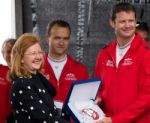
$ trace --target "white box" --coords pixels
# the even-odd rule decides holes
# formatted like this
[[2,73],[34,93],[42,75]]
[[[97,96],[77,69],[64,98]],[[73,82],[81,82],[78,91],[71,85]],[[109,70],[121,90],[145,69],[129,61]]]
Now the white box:
[[64,108],[63,110],[68,112],[75,121],[77,123],[96,123],[96,121],[101,120],[105,115],[98,105],[97,106],[94,102],[96,98],[101,82],[101,80],[99,79],[92,79],[88,80],[76,82],[73,82],[69,92],[68,95],[67,99],[65,103]]

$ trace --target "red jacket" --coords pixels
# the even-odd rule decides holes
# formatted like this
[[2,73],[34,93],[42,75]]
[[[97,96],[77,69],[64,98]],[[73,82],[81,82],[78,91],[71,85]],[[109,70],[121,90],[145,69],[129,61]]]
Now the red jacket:
[[0,123],[5,123],[6,121],[7,116],[8,116],[10,115],[12,110],[11,107],[9,95],[10,95],[10,91],[11,83],[6,79],[7,77],[8,69],[9,71],[8,67],[1,65],[0,66]]
[[115,123],[150,123],[150,50],[147,45],[145,41],[142,40],[140,36],[136,34],[131,46],[123,58],[120,62],[118,66],[118,68],[116,68],[116,43],[115,41],[113,42],[99,53],[96,63],[95,77],[98,77],[102,79],[102,85],[100,89],[100,95],[103,101],[102,102],[102,108],[106,114],[106,116],[108,116],[112,118],[112,122]]
[[62,73],[60,77],[59,84],[55,76],[51,66],[48,62],[47,57],[46,55],[46,57],[44,66],[45,70],[45,76],[53,85],[56,89],[57,90],[57,94],[55,98],[57,100],[63,101],[64,102],[66,98],[72,82],[82,80],[89,79],[89,74],[85,66],[76,61],[69,56],[67,56],[67,62],[64,67],[62,71]]

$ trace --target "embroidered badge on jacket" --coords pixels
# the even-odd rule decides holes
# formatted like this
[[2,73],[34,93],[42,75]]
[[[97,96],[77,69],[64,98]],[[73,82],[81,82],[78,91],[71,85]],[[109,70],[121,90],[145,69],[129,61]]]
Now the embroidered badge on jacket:
[[128,58],[124,59],[122,66],[123,65],[124,66],[128,66],[133,64],[133,62],[132,58]]
[[75,75],[76,74],[71,73],[67,73],[69,74],[66,74],[65,80],[69,80],[76,81],[77,79]]
[[106,62],[106,66],[114,67],[113,61],[109,60]]

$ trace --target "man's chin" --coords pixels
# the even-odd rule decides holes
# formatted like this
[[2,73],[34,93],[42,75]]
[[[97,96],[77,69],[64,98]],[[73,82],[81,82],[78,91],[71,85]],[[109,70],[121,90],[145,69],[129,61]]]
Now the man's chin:
[[57,51],[57,55],[61,56],[66,54],[66,52],[60,52],[62,51],[58,52]]
[[135,33],[127,33],[122,36],[125,38],[132,38],[134,34]]

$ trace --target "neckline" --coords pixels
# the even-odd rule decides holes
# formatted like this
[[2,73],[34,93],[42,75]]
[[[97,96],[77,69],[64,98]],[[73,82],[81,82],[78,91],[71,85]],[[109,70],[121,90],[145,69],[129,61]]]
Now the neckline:
[[65,57],[63,59],[59,60],[57,60],[53,58],[49,55],[48,56],[49,60],[53,61],[51,62],[59,63],[63,62],[67,59],[67,55],[65,55]]
[[125,45],[120,47],[118,43],[117,44],[117,48],[120,49],[125,49],[129,46],[130,46],[135,36],[135,34],[132,39],[126,44]]

